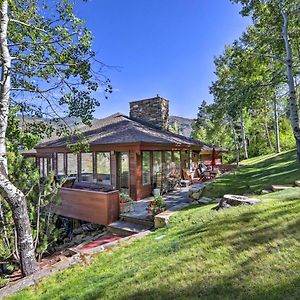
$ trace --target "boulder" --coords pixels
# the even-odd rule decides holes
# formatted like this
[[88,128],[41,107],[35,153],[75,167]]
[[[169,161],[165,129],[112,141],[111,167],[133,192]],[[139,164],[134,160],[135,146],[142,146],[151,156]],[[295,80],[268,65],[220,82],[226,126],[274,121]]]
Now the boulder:
[[277,185],[272,185],[272,190],[275,192],[285,190],[292,187],[293,186],[289,186]]
[[295,180],[295,185],[299,187],[300,187],[300,180],[296,181]]
[[231,205],[232,206],[236,206],[245,204],[248,205],[253,205],[260,202],[260,200],[255,198],[251,198],[244,196],[236,195],[226,194],[228,195],[224,195],[223,197],[227,204]]
[[196,200],[200,199],[201,195],[201,192],[194,192],[191,196],[192,199]]
[[154,225],[156,229],[159,228],[161,228],[167,226],[168,223],[171,216],[177,211],[185,208],[189,206],[189,204],[185,203],[181,203],[177,205],[176,205],[165,211],[159,214],[154,217]]
[[205,185],[201,184],[197,185],[193,185],[189,190],[188,195],[189,199],[193,200],[191,201],[198,200],[201,198],[203,191],[205,187]]

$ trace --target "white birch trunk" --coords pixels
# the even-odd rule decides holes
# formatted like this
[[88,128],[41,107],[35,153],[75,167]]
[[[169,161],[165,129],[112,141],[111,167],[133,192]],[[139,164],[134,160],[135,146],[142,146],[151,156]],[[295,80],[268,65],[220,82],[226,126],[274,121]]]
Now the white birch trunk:
[[279,153],[281,152],[280,141],[279,125],[278,116],[278,107],[276,95],[274,95],[273,103],[274,117],[274,126],[275,130],[276,146],[276,152]]
[[289,21],[287,14],[284,9],[282,4],[282,0],[278,0],[278,2],[283,20],[282,33],[284,41],[286,53],[286,65],[287,81],[289,89],[290,118],[297,147],[297,153],[299,163],[300,161],[300,117],[299,104],[297,100],[296,91],[293,73],[293,60],[291,47],[289,39],[288,26]]
[[241,112],[241,119],[240,117],[241,123],[241,133],[242,141],[244,156],[245,159],[248,159],[248,150],[246,137],[245,132],[245,126],[244,121],[243,112]]
[[264,120],[264,124],[266,136],[268,147],[269,145],[269,148],[273,150],[273,146],[271,141],[268,125],[267,120]]
[[15,227],[17,234],[17,242],[20,259],[21,270],[24,276],[34,273],[37,269],[37,264],[35,256],[31,229],[27,209],[26,200],[24,194],[11,183],[8,178],[7,163],[6,140],[6,134],[8,117],[11,82],[11,57],[9,51],[7,40],[7,31],[9,19],[8,14],[8,1],[3,0],[1,4],[0,19],[0,42],[1,64],[2,71],[1,75],[0,98],[1,107],[0,108],[0,191],[5,200],[7,201],[12,211]]
[[239,165],[240,158],[239,155],[239,147],[236,134],[236,131],[234,127],[234,124],[232,124],[232,127],[233,137],[236,153],[236,164]]

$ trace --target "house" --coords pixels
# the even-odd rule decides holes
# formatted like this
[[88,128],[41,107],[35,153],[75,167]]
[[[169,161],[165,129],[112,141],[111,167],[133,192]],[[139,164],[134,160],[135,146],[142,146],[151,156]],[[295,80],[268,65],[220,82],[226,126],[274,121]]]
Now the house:
[[46,175],[52,169],[57,176],[70,176],[81,182],[97,182],[107,185],[111,185],[120,191],[127,193],[135,200],[139,200],[149,196],[152,192],[157,180],[157,173],[181,172],[182,168],[196,167],[201,160],[212,166],[221,163],[222,148],[211,146],[203,142],[172,133],[168,131],[169,101],[157,95],[157,97],[138,101],[130,102],[130,115],[128,116],[118,113],[94,122],[91,127],[83,127],[81,131],[84,137],[89,141],[89,151],[74,155],[67,146],[78,141],[78,135],[67,138],[54,138],[40,144],[35,147],[37,157],[42,175]]

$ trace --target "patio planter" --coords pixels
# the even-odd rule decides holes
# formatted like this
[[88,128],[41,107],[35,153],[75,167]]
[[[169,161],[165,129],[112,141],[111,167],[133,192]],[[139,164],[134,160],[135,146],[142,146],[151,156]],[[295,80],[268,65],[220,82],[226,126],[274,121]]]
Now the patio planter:
[[60,199],[59,204],[55,208],[55,212],[60,215],[63,216],[102,225],[107,225],[119,219],[119,193],[117,190],[108,192],[102,192],[96,191],[75,189],[69,188],[61,188],[59,194]]

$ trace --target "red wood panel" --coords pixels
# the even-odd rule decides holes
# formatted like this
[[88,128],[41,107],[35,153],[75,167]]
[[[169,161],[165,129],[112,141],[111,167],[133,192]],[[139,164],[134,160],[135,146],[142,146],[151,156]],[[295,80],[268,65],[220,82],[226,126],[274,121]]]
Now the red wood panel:
[[60,215],[72,218],[89,222],[103,225],[107,225],[115,221],[119,218],[119,195],[118,191],[109,192],[107,193],[83,190],[64,188],[62,188],[59,194],[61,198],[61,203],[56,207],[56,212]]
[[138,196],[138,188],[139,190],[137,179],[138,176],[137,171],[138,164],[137,161],[137,156],[136,151],[130,151],[129,156],[129,163],[130,181],[130,195],[133,200],[137,200]]
[[111,182],[114,187],[117,187],[117,160],[116,153],[112,152],[114,153],[111,153]]
[[151,196],[152,192],[152,188],[151,185],[144,185],[146,186],[142,186],[142,188],[139,194],[139,199],[136,200],[140,200],[148,197]]

